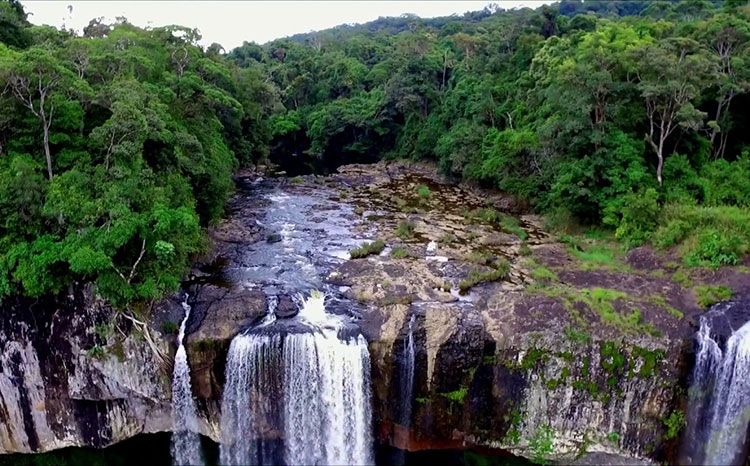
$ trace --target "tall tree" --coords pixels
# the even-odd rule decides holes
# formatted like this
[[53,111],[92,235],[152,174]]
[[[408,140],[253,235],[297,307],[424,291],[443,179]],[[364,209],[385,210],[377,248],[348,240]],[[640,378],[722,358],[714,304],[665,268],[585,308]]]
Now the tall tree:
[[53,162],[50,147],[50,129],[54,120],[56,106],[70,97],[84,95],[88,89],[88,84],[62,65],[61,61],[45,48],[36,46],[16,55],[12,54],[5,57],[0,64],[0,84],[3,84],[3,95],[10,95],[31,112],[42,123],[43,145],[46,161],[48,178],[51,180],[53,176]]
[[635,73],[639,89],[645,104],[648,123],[647,141],[658,158],[656,173],[659,184],[663,183],[662,174],[668,139],[679,128],[696,130],[701,126],[706,115],[694,106],[694,102],[704,88],[711,86],[715,82],[714,63],[709,52],[696,41],[688,38],[670,38],[653,45],[648,45],[637,50],[635,54]]
[[697,33],[699,40],[705,44],[716,57],[718,93],[715,112],[709,125],[710,139],[714,158],[724,158],[728,136],[732,124],[730,110],[732,102],[737,95],[746,92],[750,89],[750,67],[746,66],[750,58],[750,23],[742,14],[721,14],[713,17],[699,26]]

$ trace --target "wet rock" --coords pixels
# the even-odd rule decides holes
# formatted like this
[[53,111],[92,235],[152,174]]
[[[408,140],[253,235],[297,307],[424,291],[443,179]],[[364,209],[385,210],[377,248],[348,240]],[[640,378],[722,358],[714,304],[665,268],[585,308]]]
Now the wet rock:
[[275,310],[275,314],[278,318],[283,319],[290,318],[296,316],[299,312],[299,308],[290,296],[284,295],[279,298],[279,301]]
[[281,242],[282,240],[282,236],[277,233],[267,234],[266,241],[269,243],[274,243]]
[[[170,380],[166,366],[142,336],[137,336],[129,321],[118,317],[118,313],[96,296],[91,285],[71,287],[66,293],[33,300],[11,298],[3,299],[0,326],[0,453],[25,452],[42,452],[70,446],[84,446],[100,448],[128,438],[135,434],[163,431],[171,428],[170,405]],[[169,355],[171,338],[165,339],[152,331],[151,336],[157,351]]]
[[266,314],[266,297],[261,291],[248,289],[238,286],[227,288],[209,284],[197,288],[195,296],[191,300],[192,310],[188,328],[187,342],[190,344],[206,340],[223,341],[230,340],[238,333]]

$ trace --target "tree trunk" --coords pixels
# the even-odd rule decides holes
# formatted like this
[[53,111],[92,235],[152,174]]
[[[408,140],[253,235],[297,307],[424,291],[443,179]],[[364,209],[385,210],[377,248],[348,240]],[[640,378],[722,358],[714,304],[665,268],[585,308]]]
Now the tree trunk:
[[53,177],[52,165],[52,161],[50,149],[49,144],[49,126],[47,122],[43,120],[43,141],[45,153],[48,175],[49,180],[51,181]]
[[662,174],[664,158],[663,160],[663,153],[664,139],[660,138],[659,146],[657,152],[658,161],[657,172],[657,179],[660,186],[663,184]]

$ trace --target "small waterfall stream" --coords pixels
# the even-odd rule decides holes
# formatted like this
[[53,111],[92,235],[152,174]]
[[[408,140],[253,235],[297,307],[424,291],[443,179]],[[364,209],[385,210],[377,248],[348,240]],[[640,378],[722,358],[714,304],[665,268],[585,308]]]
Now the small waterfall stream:
[[401,424],[405,427],[411,426],[411,419],[413,404],[413,394],[415,363],[415,353],[414,332],[415,314],[412,314],[409,319],[407,336],[402,357],[400,397],[403,403],[401,411]]
[[185,315],[179,328],[178,339],[178,348],[175,356],[172,386],[172,406],[173,428],[171,451],[174,465],[196,465],[203,464],[203,459],[201,454],[200,439],[198,432],[195,404],[192,396],[190,372],[186,351],[183,343],[187,323],[191,309],[187,302],[188,296],[186,295],[182,305]]
[[697,450],[690,453],[690,461],[698,464],[727,465],[743,462],[746,448],[747,433],[750,420],[750,321],[733,331],[723,346],[720,339],[714,335],[709,316],[701,316],[699,331],[696,336],[697,350],[695,366],[690,391],[690,407],[688,411],[688,432],[686,438],[687,448]]
[[368,464],[373,462],[371,422],[370,363],[367,343],[361,335],[345,331],[337,318],[326,313],[323,294],[314,292],[305,302],[298,317],[260,327],[256,331],[239,335],[232,342],[227,359],[225,388],[221,424],[223,441],[220,448],[221,464],[231,464]]

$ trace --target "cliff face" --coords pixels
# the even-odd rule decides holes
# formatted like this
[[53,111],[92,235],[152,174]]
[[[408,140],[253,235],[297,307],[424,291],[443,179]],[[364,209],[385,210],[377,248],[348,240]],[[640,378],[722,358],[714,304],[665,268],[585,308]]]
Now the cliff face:
[[[565,327],[551,317],[565,310],[546,300],[506,297],[507,308],[475,312],[454,304],[435,304],[417,307],[395,306],[376,311],[384,321],[372,336],[373,369],[376,419],[380,441],[410,450],[471,447],[502,448],[529,457],[541,454],[559,459],[571,460],[584,453],[603,452],[634,458],[650,457],[667,443],[664,421],[678,405],[680,394],[680,366],[682,341],[626,340],[597,340],[565,335]],[[401,405],[393,402],[400,395],[408,312],[415,315],[414,337],[416,349],[415,380],[412,424],[406,426],[400,415]],[[526,310],[549,312],[550,319],[543,330],[526,330],[513,326],[513,315]],[[552,446],[550,452],[535,451],[534,442],[549,437]]]
[[[169,397],[170,376],[145,340],[129,328],[114,328],[115,312],[94,296],[90,288],[82,288],[53,299],[35,301],[21,300],[4,304],[0,323],[0,452],[39,452],[70,446],[86,446],[101,447],[129,438],[140,433],[166,430],[171,427]],[[158,338],[156,344],[162,352],[169,353],[169,344]]]
[[[301,278],[302,288],[321,287],[332,294],[328,311],[353,313],[371,348],[374,428],[378,442],[409,450],[480,447],[505,449],[532,458],[572,460],[586,454],[611,455],[646,461],[672,458],[686,401],[686,378],[692,364],[693,319],[702,312],[690,288],[671,281],[668,260],[645,248],[631,252],[621,265],[603,267],[585,264],[538,227],[535,217],[520,217],[516,226],[501,228],[468,221],[462,211],[489,204],[510,212],[516,207],[506,199],[491,199],[411,173],[408,168],[350,167],[335,177],[283,185],[301,203],[297,237],[274,237],[263,212],[270,200],[257,198],[246,179],[233,204],[231,217],[211,231],[214,252],[195,267],[183,290],[192,308],[186,343],[201,432],[218,441],[226,356],[233,337],[275,309],[277,314],[293,313],[291,295],[280,285]],[[174,353],[174,329],[184,315],[179,298],[167,299],[155,306],[150,317],[152,345],[135,326],[95,297],[90,288],[80,287],[66,295],[41,301],[20,300],[3,304],[0,331],[0,452],[34,452],[79,445],[102,447],[145,432],[171,430],[169,355]],[[352,249],[344,237],[383,238],[390,248],[403,250],[401,259],[388,251],[363,259],[337,261],[339,249],[318,260],[316,251],[333,248]],[[726,269],[693,273],[695,283],[726,284],[739,293],[750,293],[750,276],[741,269]],[[459,282],[498,270],[501,257],[509,262],[507,278],[480,280],[464,294],[457,293]],[[407,201],[421,185],[430,185],[431,197]],[[307,256],[317,276],[310,279],[297,261]],[[271,247],[277,241],[290,258],[278,261]],[[273,261],[272,266],[258,268],[258,260]],[[276,219],[291,235],[287,220]],[[265,278],[271,287],[257,286]],[[155,352],[167,355],[165,364]]]

